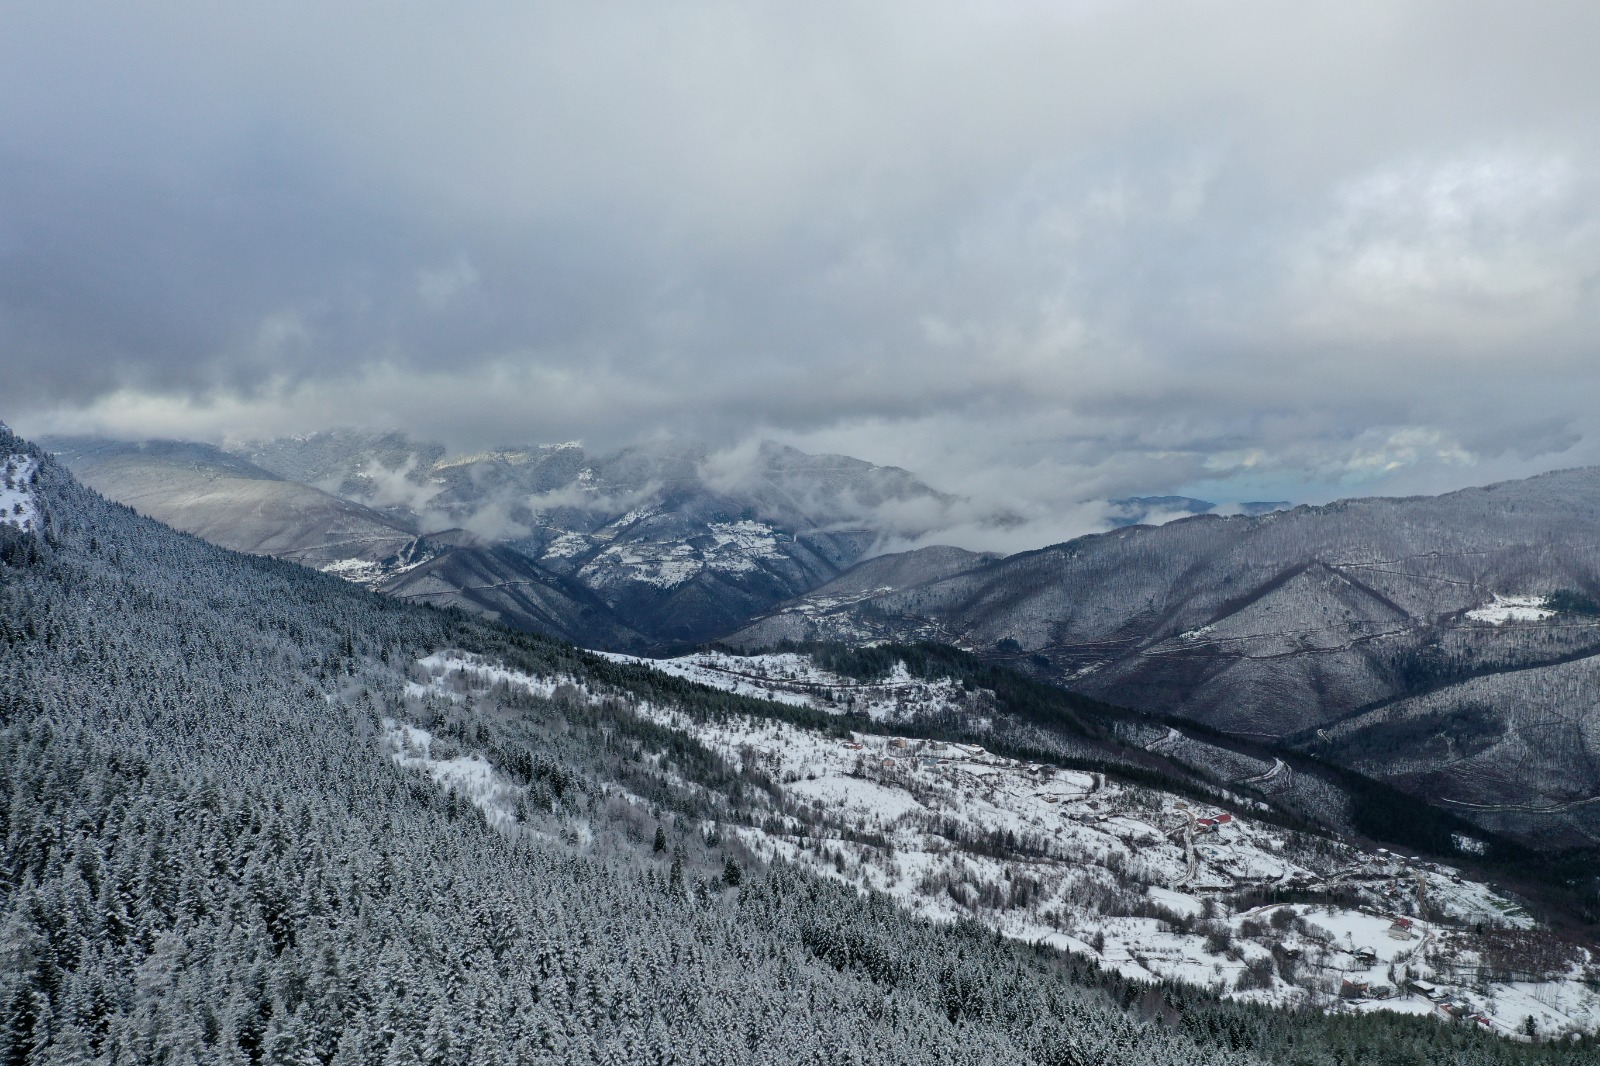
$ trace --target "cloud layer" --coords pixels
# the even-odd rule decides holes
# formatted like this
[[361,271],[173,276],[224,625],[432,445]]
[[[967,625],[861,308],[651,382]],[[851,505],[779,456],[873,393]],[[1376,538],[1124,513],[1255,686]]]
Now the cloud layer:
[[0,404],[20,431],[85,430],[220,439],[356,424],[401,428],[463,447],[580,437],[599,447],[662,432],[731,443],[762,436],[912,468],[936,486],[1067,534],[1092,519],[1083,501],[1171,491],[1231,501],[1429,490],[1599,461],[1600,70],[1589,54],[1600,27],[1594,3],[1364,2],[1325,4],[1082,3],[738,5],[384,5],[32,5],[7,12],[0,56]]

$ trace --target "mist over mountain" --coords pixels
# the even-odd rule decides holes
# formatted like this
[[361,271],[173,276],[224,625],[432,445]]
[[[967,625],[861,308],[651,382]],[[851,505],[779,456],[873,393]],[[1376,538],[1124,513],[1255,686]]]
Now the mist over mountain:
[[[866,1046],[897,1062],[1059,1061],[1065,1050],[1140,1044],[1128,1063],[1265,1061],[1146,1027],[1106,993],[987,935],[922,925],[883,903],[780,865],[769,876],[720,824],[739,772],[689,736],[656,728],[636,710],[651,701],[714,715],[763,704],[677,684],[462,615],[399,604],[285,562],[236,555],[146,520],[87,491],[42,452],[0,431],[0,456],[28,472],[27,494],[44,519],[36,530],[0,520],[0,806],[8,839],[0,888],[0,1051],[8,1061],[506,1061],[695,1057],[708,1062],[829,1062]],[[485,655],[564,684],[563,692],[475,694],[468,705],[414,683],[432,650]],[[833,933],[914,948],[906,963],[868,973],[830,954]],[[962,981],[960,1003],[939,998],[941,971]],[[673,764],[628,769],[646,751]]]
[[403,516],[386,515],[276,474],[210,445],[167,441],[128,443],[95,438],[49,438],[43,443],[86,484],[158,520],[234,550],[285,558],[319,569],[347,559],[374,562],[397,553],[415,537],[418,529]]
[[234,550],[290,560],[387,593],[440,606],[463,606],[519,626],[593,646],[635,648],[649,643],[620,622],[582,586],[543,570],[526,557],[459,530],[441,530],[420,537],[417,516],[397,507],[380,511],[275,474],[212,445],[175,442],[117,442],[94,438],[48,438],[45,446],[90,486],[152,518]]
[[1249,501],[1221,508],[1211,501],[1181,496],[1146,496],[1109,500],[1110,510],[1109,525],[1114,528],[1139,524],[1161,524],[1191,515],[1213,513],[1256,515],[1289,509],[1292,505],[1289,501]]
[[663,644],[690,643],[722,634],[775,603],[811,589],[852,565],[888,537],[926,532],[906,523],[933,517],[954,502],[900,469],[880,467],[844,456],[814,456],[768,442],[743,451],[715,452],[696,442],[662,441],[591,456],[576,443],[500,449],[475,455],[447,456],[439,446],[417,443],[399,434],[330,433],[242,446],[237,450],[268,469],[325,486],[341,496],[405,518],[422,528],[460,527],[484,542],[503,544],[542,569],[587,589],[629,627]]
[[907,537],[928,531],[911,523],[890,528],[880,515],[891,504],[953,504],[953,498],[929,488],[909,472],[838,455],[812,455],[769,441],[718,451],[696,441],[663,440],[591,455],[577,442],[501,448],[475,454],[449,455],[441,444],[414,441],[403,433],[332,432],[228,446],[230,451],[276,473],[378,508],[402,511],[425,526],[456,525],[493,539],[510,539],[552,527],[552,521],[592,527],[618,517],[640,501],[696,495],[735,498],[750,517],[807,531],[856,526]]
[[359,4],[11,3],[0,17],[0,407],[0,590],[0,1066],[1369,1066],[1562,1066],[1600,1060],[1600,3],[1469,0],[985,3]]
[[341,431],[234,446],[231,450],[175,442],[121,443],[90,438],[51,438],[45,443],[98,489],[153,516],[232,548],[291,558],[397,596],[476,610],[521,626],[596,646],[623,649],[690,644],[728,633],[771,606],[823,584],[884,545],[927,535],[965,502],[936,491],[907,472],[837,455],[811,455],[770,442],[718,452],[696,442],[660,441],[591,456],[577,443],[508,448],[460,457],[402,434]]

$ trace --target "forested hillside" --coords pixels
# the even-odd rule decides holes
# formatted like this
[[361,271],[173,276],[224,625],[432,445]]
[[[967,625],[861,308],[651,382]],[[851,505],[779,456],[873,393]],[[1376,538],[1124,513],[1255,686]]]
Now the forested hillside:
[[[917,921],[885,900],[748,856],[720,826],[756,819],[779,804],[780,788],[634,709],[647,704],[701,717],[768,713],[772,705],[663,677],[465,616],[398,603],[293,564],[236,555],[160,526],[81,488],[59,465],[0,428],[0,453],[28,472],[15,520],[0,527],[0,1063],[844,1063],[1500,1063],[1586,1059],[1587,1040],[1559,1048],[1511,1043],[1428,1020],[1293,1014],[1220,1001],[1209,992],[1132,984],[1079,960],[1006,942],[974,926]],[[459,702],[420,690],[415,663],[448,648],[570,683]],[[504,819],[390,757],[396,721],[432,736],[430,757],[465,774],[493,775],[523,801]]]

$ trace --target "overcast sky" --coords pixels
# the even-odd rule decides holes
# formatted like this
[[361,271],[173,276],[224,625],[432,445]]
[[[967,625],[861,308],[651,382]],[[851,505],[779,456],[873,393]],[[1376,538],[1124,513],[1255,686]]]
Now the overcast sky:
[[215,439],[355,425],[398,427],[460,447],[579,438],[597,448],[666,433],[730,444],[756,435],[909,467],[937,486],[1047,516],[1105,496],[1178,492],[1224,501],[1430,491],[1600,461],[1600,3],[1210,2],[857,3],[7,4],[0,6],[0,415],[26,434],[68,430]]

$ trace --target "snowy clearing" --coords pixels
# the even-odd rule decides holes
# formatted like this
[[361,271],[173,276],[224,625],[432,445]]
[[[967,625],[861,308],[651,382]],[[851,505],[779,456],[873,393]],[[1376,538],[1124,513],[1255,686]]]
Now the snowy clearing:
[[385,718],[382,722],[385,732],[385,743],[391,758],[402,768],[422,771],[438,785],[467,799],[482,810],[489,823],[503,829],[515,823],[517,807],[527,790],[510,782],[497,772],[482,755],[476,754],[436,758],[433,752],[435,738],[428,731]]
[[0,464],[0,524],[14,525],[24,530],[36,530],[39,518],[38,506],[30,487],[38,465],[35,460],[25,455],[9,455]]
[[448,693],[447,682],[451,675],[462,674],[481,687],[502,684],[513,685],[545,698],[551,698],[559,688],[567,688],[588,696],[587,688],[570,676],[558,676],[539,678],[486,661],[475,655],[460,653],[439,652],[419,660],[418,664],[436,679],[429,690]]
[[[683,540],[675,533],[662,533],[661,539],[634,540],[604,547],[577,571],[583,579],[603,585],[631,582],[650,585],[665,590],[675,588],[705,572],[732,575],[755,573],[766,562],[782,563],[788,558],[778,547],[779,532],[768,524],[747,519],[733,522],[709,522],[707,537]],[[654,511],[643,509],[630,512],[594,534],[562,533],[545,549],[542,558],[552,560],[572,558],[611,542],[625,529],[659,516]]]
[[1498,625],[1514,621],[1539,621],[1554,617],[1556,612],[1545,607],[1545,596],[1505,596],[1495,594],[1492,602],[1481,607],[1466,612],[1466,618]]
[[869,681],[838,675],[817,667],[808,656],[789,653],[740,656],[711,650],[669,659],[653,659],[606,652],[595,653],[614,661],[643,665],[660,672],[734,693],[800,706],[807,706],[832,714],[860,713],[875,721],[910,721],[927,714],[957,711],[980,716],[993,713],[993,693],[980,689],[967,690],[958,682],[948,679],[929,681],[912,677],[903,662],[897,663],[886,678]]

